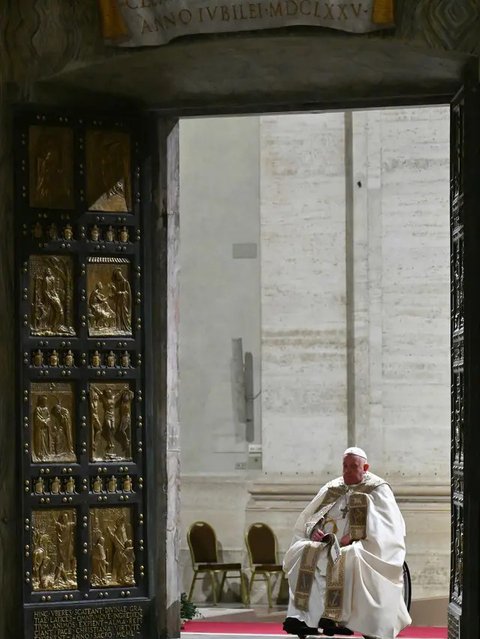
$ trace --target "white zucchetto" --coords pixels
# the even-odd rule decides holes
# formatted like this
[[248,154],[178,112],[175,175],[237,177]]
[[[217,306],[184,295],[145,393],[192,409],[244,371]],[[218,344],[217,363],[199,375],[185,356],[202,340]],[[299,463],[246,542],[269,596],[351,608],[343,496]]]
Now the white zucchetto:
[[344,452],[343,456],[349,455],[353,455],[358,456],[365,459],[367,462],[367,455],[364,450],[358,447],[348,447]]

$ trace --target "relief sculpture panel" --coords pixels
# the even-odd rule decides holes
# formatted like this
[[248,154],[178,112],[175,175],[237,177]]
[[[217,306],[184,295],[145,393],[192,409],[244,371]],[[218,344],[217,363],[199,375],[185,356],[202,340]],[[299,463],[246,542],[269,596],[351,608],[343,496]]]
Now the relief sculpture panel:
[[130,460],[132,456],[131,449],[131,422],[132,402],[134,395],[129,384],[114,382],[113,383],[89,384],[90,425],[91,439],[91,459],[95,461]]
[[88,313],[88,330],[90,336],[128,336],[132,334],[132,300],[130,280],[130,265],[128,261],[120,258],[104,259],[91,258],[88,265],[87,278]]
[[32,586],[34,591],[77,589],[77,564],[75,550],[76,526],[76,509],[48,509],[44,510],[34,510],[32,514],[32,530],[33,542],[32,565]]
[[65,335],[75,335],[73,324],[73,263],[71,258],[66,256],[38,255],[31,255],[29,262],[29,288],[30,310],[30,329],[32,334],[42,336]]
[[40,463],[71,462],[76,461],[74,441],[75,432],[74,425],[75,410],[73,385],[68,383],[33,383],[30,387],[31,406],[30,422],[32,426],[32,461]]
[[133,539],[132,512],[130,508],[93,508],[90,512],[90,542],[91,564],[91,583],[92,587],[117,586],[130,586],[135,585],[134,571],[135,557]]
[[150,475],[143,443],[145,358],[142,319],[145,313],[144,210],[141,191],[142,125],[132,117],[56,112],[54,108],[40,111],[21,110],[14,115],[15,156],[15,273],[18,280],[16,309],[18,369],[17,409],[17,461],[18,539],[12,551],[17,558],[22,601],[21,619],[25,636],[47,639],[51,636],[95,639],[100,636],[147,637],[154,593],[146,577],[144,526],[148,519],[143,481]]
[[31,207],[36,207],[56,209],[72,209],[74,205],[73,170],[73,132],[70,128],[54,126],[30,126],[29,131],[29,188],[30,194],[29,203]]
[[127,133],[101,130],[88,130],[86,134],[87,199],[89,210],[111,212],[126,212],[132,209],[131,187],[131,178],[130,137]]

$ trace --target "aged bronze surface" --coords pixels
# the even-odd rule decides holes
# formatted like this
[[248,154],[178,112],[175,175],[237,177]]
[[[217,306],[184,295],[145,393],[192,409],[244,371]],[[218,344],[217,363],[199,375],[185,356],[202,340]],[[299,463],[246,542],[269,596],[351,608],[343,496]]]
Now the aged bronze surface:
[[89,383],[91,448],[91,457],[92,461],[127,460],[131,459],[131,404],[134,394],[127,383],[114,382],[97,384]]
[[131,492],[132,490],[132,481],[129,475],[126,475],[124,479],[123,478],[122,488],[123,492]]
[[29,126],[29,177],[30,195],[29,202],[31,207],[36,207],[58,209],[70,209],[74,208],[73,171],[73,132],[70,128],[53,126]]
[[132,335],[132,299],[130,281],[130,265],[128,261],[119,258],[98,262],[92,257],[87,269],[88,328],[90,336],[121,335]]
[[[16,203],[16,236],[4,235],[18,246],[15,268],[18,278],[19,392],[18,405],[19,504],[17,577],[23,584],[23,630],[13,635],[39,639],[97,639],[101,635],[135,639],[151,634],[144,624],[144,615],[150,615],[154,593],[145,577],[146,552],[143,528],[148,516],[143,488],[150,474],[136,424],[143,427],[141,404],[148,398],[143,385],[143,334],[138,336],[147,300],[144,285],[143,224],[145,220],[140,188],[142,147],[133,117],[98,118],[46,111],[41,113],[23,112],[17,116]],[[47,132],[52,139],[43,154],[41,144]],[[122,597],[122,605],[114,605]]]
[[134,570],[135,557],[134,553],[133,540],[132,513],[130,508],[120,508],[93,508],[90,512],[91,580],[91,585],[94,587],[135,585]]
[[68,637],[68,639],[95,639],[111,637],[120,637],[124,639],[138,639],[143,628],[143,611],[139,605],[103,606],[97,607],[69,609],[56,609],[36,611],[33,614],[33,639],[58,639]]
[[77,583],[75,546],[76,524],[76,514],[75,509],[44,509],[32,511],[32,531],[33,543],[32,566],[32,586],[34,591],[68,589],[76,589]]
[[29,262],[29,290],[30,312],[30,328],[33,335],[45,336],[58,335],[74,335],[75,331],[73,327],[73,267],[72,258],[65,256],[39,255],[31,255]]
[[74,449],[74,421],[75,417],[73,385],[68,383],[40,383],[32,382],[30,388],[31,403],[30,410],[30,418],[32,426],[32,461],[40,463],[51,462],[71,462],[76,461],[76,455]]
[[102,478],[98,475],[97,475],[94,480],[92,485],[92,489],[94,493],[98,494],[103,492],[103,482]]
[[89,129],[86,134],[87,199],[88,210],[111,212],[126,212],[131,210],[131,179],[130,136],[126,133],[120,132]]

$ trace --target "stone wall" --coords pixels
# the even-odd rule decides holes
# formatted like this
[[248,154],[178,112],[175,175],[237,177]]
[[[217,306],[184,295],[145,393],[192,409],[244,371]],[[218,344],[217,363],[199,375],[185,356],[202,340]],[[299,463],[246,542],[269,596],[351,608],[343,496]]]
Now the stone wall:
[[241,339],[243,355],[249,351],[253,357],[253,374],[255,389],[260,386],[260,274],[259,251],[259,177],[258,118],[227,118],[200,120],[181,120],[180,127],[181,188],[180,193],[181,220],[180,267],[180,376],[181,380],[180,417],[182,424],[182,462],[187,473],[227,473],[246,468],[248,461],[248,442],[261,438],[259,400],[248,433],[243,387],[243,361],[237,345]]

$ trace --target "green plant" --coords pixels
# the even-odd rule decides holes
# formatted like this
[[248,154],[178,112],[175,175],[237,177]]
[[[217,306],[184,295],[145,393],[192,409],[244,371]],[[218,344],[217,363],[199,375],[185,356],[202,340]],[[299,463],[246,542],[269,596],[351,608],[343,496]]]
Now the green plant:
[[190,601],[189,601],[185,592],[182,592],[180,600],[180,616],[183,622],[189,620],[202,616],[201,615],[196,605]]

